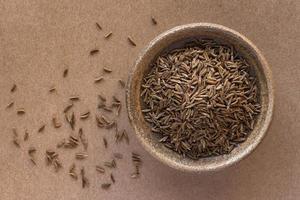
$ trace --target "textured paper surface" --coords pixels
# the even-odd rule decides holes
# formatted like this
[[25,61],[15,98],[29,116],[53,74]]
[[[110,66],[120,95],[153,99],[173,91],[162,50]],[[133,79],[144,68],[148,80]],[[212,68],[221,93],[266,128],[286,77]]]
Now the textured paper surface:
[[[0,0],[0,7],[0,125],[0,200],[48,200],[95,199],[132,200],[169,199],[176,200],[189,199],[193,200],[204,199],[208,200],[219,199],[237,200],[256,199],[270,200],[285,199],[298,199],[300,195],[300,119],[300,106],[299,29],[299,1],[178,1],[111,1],[105,0],[83,1],[56,1],[32,0],[18,1],[14,0],[6,1]],[[74,160],[75,150],[59,151],[64,167],[57,175],[50,167],[45,166],[44,153],[47,148],[54,148],[57,141],[71,133],[67,125],[56,131],[51,125],[51,117],[56,113],[63,122],[62,110],[71,94],[77,94],[82,98],[75,106],[76,115],[89,109],[95,114],[97,102],[97,95],[100,91],[109,98],[113,95],[119,96],[124,104],[124,93],[115,81],[120,78],[125,80],[139,52],[158,34],[175,26],[193,22],[211,22],[221,24],[237,30],[253,41],[264,54],[272,69],[275,89],[275,110],[272,124],[264,141],[249,157],[236,165],[225,170],[211,174],[190,174],[174,170],[162,164],[145,152],[136,139],[129,125],[125,109],[119,118],[119,129],[126,128],[130,134],[131,142],[130,146],[123,144],[117,146],[113,144],[113,136],[108,132],[95,127],[94,118],[78,122],[89,138],[89,159],[75,163],[79,166],[85,166],[91,187],[82,190],[80,182],[71,180],[66,171]],[[108,191],[103,191],[99,185],[109,179],[108,175],[101,175],[95,172],[95,165],[109,159],[112,152],[123,152],[126,158],[118,163],[118,169],[114,171],[116,182]],[[131,151],[139,152],[144,160],[141,179],[133,180],[128,177],[133,169],[130,160]],[[12,145],[12,127],[16,127],[22,136],[26,128],[31,136],[28,142],[21,142],[21,150]],[[94,77],[101,74],[103,66],[108,66],[114,70],[100,85],[93,84]],[[32,166],[28,159],[27,150],[29,146],[34,146],[38,149],[37,156],[38,167]],[[110,142],[109,150],[103,149],[102,138],[104,134]],[[15,110],[23,106],[27,113],[23,116],[17,116]],[[89,51],[94,48],[99,48],[101,52],[93,57],[89,56]],[[128,34],[132,37],[138,46],[134,47],[129,45],[127,39]],[[66,66],[70,69],[68,77],[64,80],[61,73]],[[38,134],[37,130],[42,123],[47,123],[44,133]],[[16,103],[9,111],[4,108],[12,99]],[[49,94],[48,90],[54,84],[58,90],[56,94]],[[9,90],[14,82],[19,86],[12,95]],[[155,16],[158,22],[157,27],[151,24],[150,16]],[[104,40],[104,35],[110,31],[114,33],[109,40]],[[104,29],[98,32],[94,22],[99,22]]]

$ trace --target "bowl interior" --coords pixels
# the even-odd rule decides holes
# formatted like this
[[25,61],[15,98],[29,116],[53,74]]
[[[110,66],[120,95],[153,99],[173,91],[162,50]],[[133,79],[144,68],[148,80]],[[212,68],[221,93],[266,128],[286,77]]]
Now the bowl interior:
[[[191,24],[174,28],[160,35],[152,41],[140,56],[136,62],[134,70],[129,78],[127,92],[127,101],[128,115],[138,137],[146,149],[157,158],[170,166],[178,169],[190,171],[207,171],[220,169],[230,165],[238,161],[250,153],[258,144],[262,139],[266,131],[271,120],[273,105],[273,93],[271,81],[271,75],[269,69],[265,60],[261,54],[251,42],[243,36],[236,32],[223,26],[211,24]],[[167,148],[162,144],[158,142],[157,135],[152,133],[149,125],[144,119],[141,109],[140,92],[141,94],[141,85],[144,74],[149,72],[150,63],[162,53],[175,48],[181,47],[187,43],[197,39],[212,39],[222,44],[232,45],[247,61],[253,69],[252,71],[258,79],[259,95],[262,107],[261,112],[258,116],[254,129],[249,135],[246,141],[235,148],[230,154],[219,156],[200,159],[196,161],[182,156]]]

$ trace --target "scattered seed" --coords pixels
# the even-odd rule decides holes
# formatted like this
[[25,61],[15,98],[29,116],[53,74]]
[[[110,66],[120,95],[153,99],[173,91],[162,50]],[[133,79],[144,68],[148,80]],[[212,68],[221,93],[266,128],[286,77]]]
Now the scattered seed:
[[101,94],[98,95],[98,96],[101,101],[105,102],[106,100],[106,98]]
[[90,52],[91,57],[92,56],[99,53],[99,50],[97,49],[92,50]]
[[124,88],[126,84],[125,83],[123,80],[119,79],[118,81],[121,87]]
[[94,83],[99,83],[103,81],[105,79],[101,76],[98,77],[97,76],[94,80]]
[[122,159],[123,157],[124,156],[120,153],[114,153],[113,156],[118,159]]
[[52,86],[49,90],[50,93],[57,91],[56,90],[55,86]]
[[65,113],[66,113],[72,108],[74,104],[72,103],[70,103],[65,107],[64,112]]
[[13,100],[12,102],[8,103],[6,107],[7,109],[12,107],[14,104]]
[[106,190],[110,188],[111,184],[109,183],[105,183],[101,185],[101,188]]
[[103,143],[105,148],[108,148],[108,143],[106,138],[104,136],[103,139]]
[[43,132],[46,126],[44,123],[43,126],[42,124],[38,130],[38,134],[39,133]]
[[57,118],[55,117],[52,118],[52,123],[55,129],[56,128],[60,128],[62,125],[62,123],[58,122]]
[[104,36],[106,39],[110,38],[112,36],[112,32],[110,32]]
[[129,43],[133,46],[136,46],[136,44],[132,39],[132,38],[128,36],[128,38],[127,38]]
[[28,150],[28,154],[31,155],[37,151],[35,147],[30,147]]
[[75,158],[79,160],[82,160],[87,158],[89,156],[87,154],[83,153],[76,153]]
[[113,174],[111,172],[110,176],[112,183],[115,183],[115,179]]
[[85,172],[84,168],[82,168],[80,173],[81,175],[82,184],[82,188],[88,187],[89,185],[89,181],[88,180],[85,176]]
[[79,130],[78,134],[82,144],[85,150],[87,150],[88,146],[88,141],[86,137],[83,132],[83,129],[81,128],[79,128]]
[[104,66],[103,71],[107,73],[111,73],[113,71],[109,68],[105,67]]
[[68,68],[66,68],[65,70],[64,68],[63,75],[64,78],[67,77],[69,69],[68,71]]
[[105,173],[105,169],[102,167],[98,165],[96,167],[96,171],[100,173]]
[[80,119],[87,119],[89,117],[90,113],[88,110],[87,112],[83,113],[80,115]]
[[14,138],[13,141],[14,145],[19,148],[20,148],[20,144],[18,139],[16,138]]
[[157,20],[153,17],[151,17],[151,20],[153,25],[157,25]]
[[79,96],[74,96],[76,95],[69,97],[69,100],[74,101],[76,101],[80,100]]
[[20,108],[17,110],[17,114],[20,115],[24,115],[25,113],[25,109],[24,108]]
[[25,130],[24,137],[24,141],[27,141],[29,138],[29,134],[27,130]]
[[15,92],[17,88],[17,86],[18,85],[14,84],[13,85],[10,91],[11,91],[11,93]]
[[102,27],[98,24],[100,23],[95,22],[97,23],[95,23],[98,30],[102,30]]

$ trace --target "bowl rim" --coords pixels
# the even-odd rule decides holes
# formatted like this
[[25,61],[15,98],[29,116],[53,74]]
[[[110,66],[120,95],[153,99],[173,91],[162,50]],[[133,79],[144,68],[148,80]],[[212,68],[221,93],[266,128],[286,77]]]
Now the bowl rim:
[[[142,145],[146,151],[150,153],[153,157],[159,160],[167,165],[171,167],[182,171],[195,172],[201,172],[218,171],[233,165],[237,163],[252,153],[264,138],[271,123],[273,114],[274,106],[274,88],[272,78],[272,73],[270,68],[265,58],[259,49],[250,40],[240,33],[230,28],[226,27],[222,25],[211,23],[192,23],[190,24],[186,24],[174,27],[160,34],[153,39],[140,53],[134,64],[134,66],[129,75],[126,88],[126,105],[128,117],[130,122],[133,127],[135,134]],[[175,160],[168,159],[166,155],[161,156],[154,150],[152,146],[148,144],[139,132],[137,125],[134,121],[133,113],[131,109],[132,102],[131,97],[132,79],[136,70],[137,70],[139,64],[143,59],[146,54],[151,48],[154,45],[158,42],[167,38],[175,32],[182,31],[186,29],[200,29],[198,28],[214,29],[215,31],[226,32],[229,34],[233,35],[239,40],[247,44],[248,47],[251,48],[257,58],[257,62],[260,63],[262,70],[266,80],[266,86],[268,93],[268,100],[267,105],[268,107],[266,111],[264,123],[261,127],[259,133],[253,143],[249,144],[244,150],[239,153],[234,157],[226,162],[221,164],[216,164],[211,167],[204,167],[199,165],[198,167],[192,167],[173,161]]]

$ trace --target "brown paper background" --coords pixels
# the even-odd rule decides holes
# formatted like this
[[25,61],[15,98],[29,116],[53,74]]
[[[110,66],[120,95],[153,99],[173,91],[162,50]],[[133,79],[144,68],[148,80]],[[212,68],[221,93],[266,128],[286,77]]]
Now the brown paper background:
[[[178,1],[129,1],[93,0],[89,1],[69,0],[62,1],[54,0],[49,1],[43,0],[0,0],[0,138],[0,200],[48,200],[95,199],[132,200],[169,199],[176,200],[203,199],[207,200],[218,199],[238,200],[253,199],[273,200],[282,199],[299,199],[300,193],[300,108],[299,23],[300,2],[296,0],[292,1],[259,0],[247,1]],[[220,172],[209,174],[193,174],[177,171],[162,164],[145,152],[136,139],[128,123],[125,108],[119,118],[119,127],[129,130],[131,141],[130,147],[124,144],[113,145],[113,136],[111,132],[97,128],[93,118],[78,123],[89,137],[89,159],[75,163],[79,166],[85,166],[90,183],[89,189],[81,189],[80,181],[72,181],[66,172],[74,159],[74,154],[77,150],[59,150],[64,167],[57,175],[52,168],[45,166],[44,153],[47,148],[54,148],[58,141],[70,133],[70,128],[65,125],[57,131],[51,125],[51,117],[56,113],[63,122],[62,110],[71,94],[78,94],[83,99],[75,105],[76,115],[89,109],[95,113],[97,102],[97,95],[100,91],[109,98],[113,95],[120,96],[124,105],[124,93],[115,81],[119,78],[127,79],[127,75],[139,53],[147,43],[160,33],[175,26],[194,22],[211,22],[221,24],[237,30],[254,42],[263,53],[268,61],[273,72],[275,90],[275,110],[272,124],[265,139],[255,152],[238,164]],[[117,183],[108,191],[103,191],[99,185],[109,179],[107,175],[101,176],[95,172],[95,165],[107,160],[115,150],[123,152],[126,158],[118,163],[118,169],[114,171]],[[144,162],[141,179],[136,180],[129,179],[129,175],[133,169],[130,160],[130,151],[137,151],[142,155]],[[16,127],[22,136],[27,128],[31,137],[27,143],[21,142],[21,150],[12,145],[11,127]],[[114,70],[100,85],[93,84],[93,78],[100,74],[103,66],[108,66]],[[26,151],[30,145],[38,148],[37,157],[38,166],[34,167],[28,160]],[[110,145],[109,150],[103,149],[102,138],[103,134],[108,138]],[[87,52],[96,47],[100,49],[100,54],[90,57]],[[16,116],[16,109],[20,107],[24,107],[27,113],[23,116]],[[129,35],[136,41],[137,47],[130,46],[125,38]],[[62,71],[67,65],[71,71],[66,79],[62,79]],[[37,130],[42,123],[48,123],[44,133],[38,135]],[[48,89],[53,85],[57,86],[58,94],[49,94]],[[5,110],[6,104],[13,99],[16,103],[10,110]],[[17,91],[11,95],[9,91],[14,82],[18,85]],[[150,16],[156,16],[158,26],[151,25]],[[97,31],[94,24],[97,20],[103,28],[102,32]],[[113,35],[107,42],[103,36],[112,30]]]

